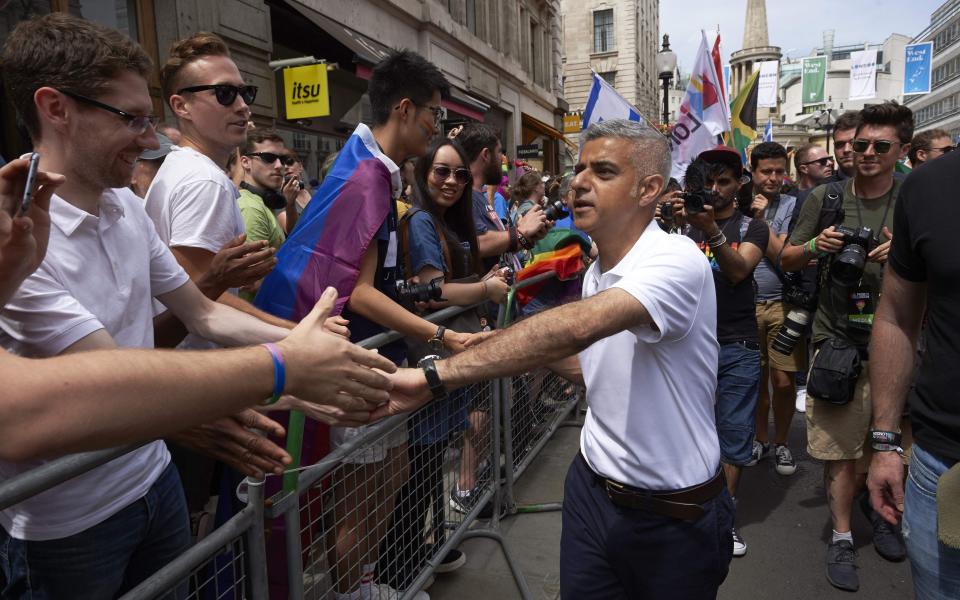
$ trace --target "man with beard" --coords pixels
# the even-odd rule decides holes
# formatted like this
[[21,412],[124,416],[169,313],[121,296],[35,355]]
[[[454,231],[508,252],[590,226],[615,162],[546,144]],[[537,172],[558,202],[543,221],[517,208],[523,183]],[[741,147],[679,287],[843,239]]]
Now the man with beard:
[[477,232],[480,255],[483,259],[485,268],[489,269],[498,263],[499,256],[508,252],[514,269],[519,270],[520,264],[512,253],[531,248],[549,230],[541,207],[534,207],[515,224],[504,224],[489,201],[483,187],[487,185],[496,186],[502,181],[502,145],[495,130],[487,124],[470,123],[455,138],[465,151],[473,178],[473,198],[474,220]]
[[[687,170],[685,181],[688,189],[694,181],[701,181],[705,192],[703,211],[696,211],[684,206],[684,199],[675,200],[674,214],[680,213],[687,224],[686,235],[694,240],[709,260],[713,272],[717,303],[717,339],[720,345],[716,394],[716,425],[720,443],[721,459],[729,493],[735,500],[739,477],[743,467],[751,461],[761,369],[761,357],[754,301],[753,272],[766,252],[771,231],[763,219],[755,219],[741,213],[734,202],[742,183],[742,167],[739,153],[730,147],[719,146],[700,154]],[[732,528],[733,556],[744,556],[747,548],[738,531]]]

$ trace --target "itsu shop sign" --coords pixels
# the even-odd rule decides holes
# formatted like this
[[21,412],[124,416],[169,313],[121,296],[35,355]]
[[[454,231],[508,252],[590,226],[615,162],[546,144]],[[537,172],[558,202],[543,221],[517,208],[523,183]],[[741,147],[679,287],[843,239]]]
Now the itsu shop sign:
[[313,65],[287,68],[283,70],[286,119],[291,120],[328,116],[330,112],[329,103],[329,91],[327,81],[327,65],[322,63]]

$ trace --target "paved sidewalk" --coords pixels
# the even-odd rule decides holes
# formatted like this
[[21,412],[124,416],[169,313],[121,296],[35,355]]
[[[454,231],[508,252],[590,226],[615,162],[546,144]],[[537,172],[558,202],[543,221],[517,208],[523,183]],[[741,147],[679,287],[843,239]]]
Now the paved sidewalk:
[[[830,599],[909,600],[913,595],[908,563],[887,563],[872,549],[869,524],[855,507],[853,532],[859,557],[861,588],[856,595],[835,590],[825,579],[825,549],[830,530],[822,483],[822,465],[805,454],[804,415],[796,414],[790,442],[798,463],[798,471],[790,478],[777,475],[769,459],[745,471],[741,484],[738,521],[749,551],[745,557],[733,560],[729,576],[719,592],[720,600],[783,600]],[[559,596],[559,566],[560,512],[510,516],[501,523],[503,532],[536,600],[552,600]],[[429,591],[432,600],[507,600],[519,597],[513,578],[496,541],[472,538],[460,547],[468,556],[467,564],[456,572],[438,576]],[[518,483],[516,493],[519,503],[551,502],[561,500],[563,479],[570,462],[578,450],[579,428],[562,427]]]

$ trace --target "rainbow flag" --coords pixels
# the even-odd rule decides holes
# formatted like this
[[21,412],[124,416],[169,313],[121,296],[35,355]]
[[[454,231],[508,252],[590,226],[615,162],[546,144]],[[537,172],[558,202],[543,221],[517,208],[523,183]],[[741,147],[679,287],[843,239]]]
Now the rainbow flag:
[[333,286],[338,290],[338,299],[333,314],[339,314],[349,298],[358,278],[362,258],[374,237],[383,224],[400,189],[399,171],[396,165],[381,152],[369,128],[361,123],[340,151],[334,164],[298,221],[296,226],[277,253],[278,264],[264,280],[254,302],[257,307],[282,318],[297,321],[310,311],[326,287]]
[[[572,240],[567,244],[554,250],[536,254],[530,263],[516,274],[516,278],[518,282],[546,272],[556,271],[558,280],[563,281],[575,278],[583,268],[581,257],[582,245]],[[529,303],[546,284],[547,280],[517,290],[517,300],[522,305]]]

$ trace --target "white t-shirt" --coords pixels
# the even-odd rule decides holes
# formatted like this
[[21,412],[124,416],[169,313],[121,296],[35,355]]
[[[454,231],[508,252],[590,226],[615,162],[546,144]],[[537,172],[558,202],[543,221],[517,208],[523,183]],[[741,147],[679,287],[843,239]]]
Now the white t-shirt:
[[[208,157],[191,148],[177,146],[168,154],[149,188],[145,198],[146,211],[155,226],[161,240],[169,247],[194,247],[217,253],[227,242],[246,231],[238,202],[239,192],[225,172]],[[215,348],[220,346],[191,333],[178,347],[183,348]],[[163,311],[163,306],[157,306],[159,312]]]
[[590,297],[611,288],[623,289],[643,305],[657,326],[637,326],[596,342],[578,355],[587,389],[588,410],[581,436],[581,452],[592,469],[605,477],[642,489],[673,490],[700,484],[717,473],[720,457],[714,410],[719,346],[716,340],[716,304],[713,276],[703,253],[685,236],[666,234],[652,221],[632,248],[616,266],[601,274],[599,260],[586,272],[582,297]]
[[[42,265],[25,281],[0,315],[0,344],[10,351],[28,357],[52,357],[99,329],[105,329],[119,347],[154,348],[152,297],[170,292],[185,284],[190,279],[157,235],[138,198],[128,189],[106,190],[100,199],[100,217],[92,215],[55,196],[51,199],[50,212],[51,223],[49,247]],[[0,512],[0,524],[14,538],[32,540],[60,539],[78,533],[98,524],[145,495],[170,461],[170,456],[163,442],[157,441]],[[6,480],[46,461],[16,463],[0,461],[0,480]],[[70,402],[69,392],[50,401]]]

